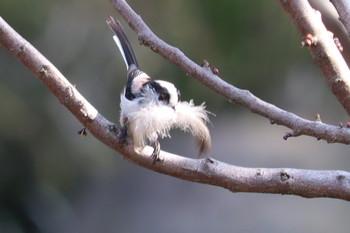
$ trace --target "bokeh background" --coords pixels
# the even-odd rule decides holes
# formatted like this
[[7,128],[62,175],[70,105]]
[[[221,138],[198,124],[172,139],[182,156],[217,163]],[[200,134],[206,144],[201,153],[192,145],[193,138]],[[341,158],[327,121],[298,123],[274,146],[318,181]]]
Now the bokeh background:
[[[31,232],[200,232],[348,232],[350,205],[345,201],[329,199],[306,199],[293,196],[261,194],[233,193],[221,188],[184,181],[150,171],[129,163],[118,154],[91,136],[83,137],[76,134],[82,126],[37,79],[34,75],[4,49],[0,49],[0,232],[20,233]],[[319,112],[324,122],[332,124],[345,123],[350,119],[327,87],[319,70],[313,63],[306,48],[300,48],[301,37],[277,1],[147,0],[149,1],[128,1],[156,34],[170,44],[179,48],[192,59],[200,64],[205,58],[218,68],[222,78],[240,88],[249,90],[259,97],[278,106],[311,120]],[[108,0],[0,0],[0,15],[58,67],[61,71],[100,112],[110,120],[117,122],[119,113],[119,95],[125,82],[125,67],[105,22],[107,15],[119,16]],[[217,115],[211,117],[213,145],[212,157],[238,166],[257,167],[288,167],[306,169],[320,169],[349,170],[350,161],[349,146],[328,143],[304,136],[283,141],[282,136],[290,130],[280,126],[273,126],[265,119],[231,103],[188,76],[180,69],[138,43],[136,34],[122,21],[133,45],[141,67],[155,78],[168,80],[175,83],[181,91],[183,100],[194,99],[196,103],[206,102],[208,110]],[[344,56],[348,57],[349,51],[348,41],[333,9],[327,8],[328,0],[315,1],[329,27],[340,39],[344,47]],[[172,140],[162,140],[162,148],[171,152],[194,156],[194,145],[190,135],[174,131]]]

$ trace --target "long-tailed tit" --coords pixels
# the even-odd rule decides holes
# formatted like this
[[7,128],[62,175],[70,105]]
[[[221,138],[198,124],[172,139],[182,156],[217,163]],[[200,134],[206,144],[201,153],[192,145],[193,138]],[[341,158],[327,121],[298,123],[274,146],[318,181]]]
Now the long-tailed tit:
[[154,162],[159,160],[160,145],[157,138],[170,137],[169,131],[173,128],[178,128],[182,130],[191,132],[197,143],[199,155],[209,152],[211,145],[211,138],[206,124],[209,120],[205,108],[204,103],[198,106],[194,105],[192,99],[188,102],[184,101],[179,101],[179,92],[175,86],[169,82],[161,80],[154,80],[149,76],[138,68],[138,64],[132,48],[124,32],[120,22],[109,16],[106,21],[109,26],[115,34],[113,38],[119,49],[126,64],[127,70],[127,82],[121,97],[120,109],[121,107],[120,122],[125,133],[121,136],[121,140],[125,142],[127,135],[131,136],[135,150],[140,151],[147,145],[152,145],[154,149],[152,155]]

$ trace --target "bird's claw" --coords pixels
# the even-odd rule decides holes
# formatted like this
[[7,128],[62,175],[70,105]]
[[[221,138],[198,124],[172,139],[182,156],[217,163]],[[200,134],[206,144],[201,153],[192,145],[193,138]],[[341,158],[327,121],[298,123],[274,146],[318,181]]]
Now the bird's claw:
[[160,156],[160,145],[159,141],[156,141],[154,144],[153,150],[154,149],[151,155],[151,157],[153,160],[153,164],[155,164],[158,160],[158,162],[161,161],[159,154]]
[[128,127],[124,126],[120,128],[118,134],[118,138],[119,144],[123,145],[126,144],[127,138],[127,128]]

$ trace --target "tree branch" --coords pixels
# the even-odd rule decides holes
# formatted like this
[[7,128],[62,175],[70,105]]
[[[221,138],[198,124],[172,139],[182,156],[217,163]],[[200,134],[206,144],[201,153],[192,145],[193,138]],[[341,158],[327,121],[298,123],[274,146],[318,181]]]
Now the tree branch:
[[291,194],[309,198],[320,197],[329,197],[350,200],[350,174],[344,171],[312,171],[296,169],[286,169],[246,168],[234,166],[211,159],[199,159],[201,160],[187,158],[161,151],[162,162],[154,164],[150,155],[153,149],[147,146],[141,154],[136,154],[133,150],[133,145],[121,146],[118,142],[118,128],[112,123],[103,117],[49,61],[28,42],[18,34],[0,17],[0,43],[12,54],[33,72],[39,79],[82,124],[99,140],[120,153],[126,159],[134,163],[144,167],[158,172],[190,181],[218,186],[228,189],[234,192],[251,192],[268,193]]
[[338,0],[331,0],[332,3],[336,9],[338,13],[340,18],[339,18],[342,23],[345,27],[347,31],[348,35],[349,38],[350,36],[350,1]]
[[271,123],[282,125],[292,129],[292,133],[288,133],[284,138],[303,135],[311,136],[325,140],[330,143],[339,142],[339,143],[350,144],[350,129],[326,124],[319,121],[310,121],[302,118],[294,114],[281,109],[258,98],[248,91],[240,89],[226,82],[219,77],[206,67],[202,67],[197,64],[184,55],[179,49],[169,45],[155,35],[136,12],[129,6],[125,0],[110,0],[117,10],[124,18],[128,22],[130,26],[138,35],[139,40],[145,45],[165,58],[178,66],[191,76],[219,94],[225,97],[230,101],[247,108],[251,111],[269,119]]
[[314,61],[319,67],[329,87],[347,112],[350,116],[350,71],[342,55],[334,42],[333,34],[328,31],[322,22],[321,13],[312,8],[307,0],[279,0],[284,9],[289,15],[302,37],[308,40],[306,44],[308,47]]

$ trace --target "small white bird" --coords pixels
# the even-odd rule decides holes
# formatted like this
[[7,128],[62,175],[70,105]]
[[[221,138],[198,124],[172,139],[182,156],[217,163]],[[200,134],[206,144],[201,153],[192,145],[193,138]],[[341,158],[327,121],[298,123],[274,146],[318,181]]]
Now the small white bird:
[[131,136],[135,150],[139,152],[147,145],[152,145],[154,149],[152,155],[154,163],[159,160],[160,144],[158,138],[170,137],[169,131],[173,128],[177,128],[187,132],[191,132],[195,139],[197,144],[199,155],[204,154],[209,152],[211,147],[211,138],[208,129],[206,125],[209,121],[207,113],[204,103],[198,106],[194,105],[192,99],[188,102],[184,101],[179,101],[179,92],[175,86],[169,82],[161,80],[154,80],[149,76],[138,68],[138,64],[132,48],[125,34],[120,22],[109,16],[106,21],[109,26],[115,34],[113,38],[117,45],[127,66],[127,82],[121,97],[120,109],[121,107],[120,124],[124,130],[121,136],[121,141],[125,142],[127,136]]

